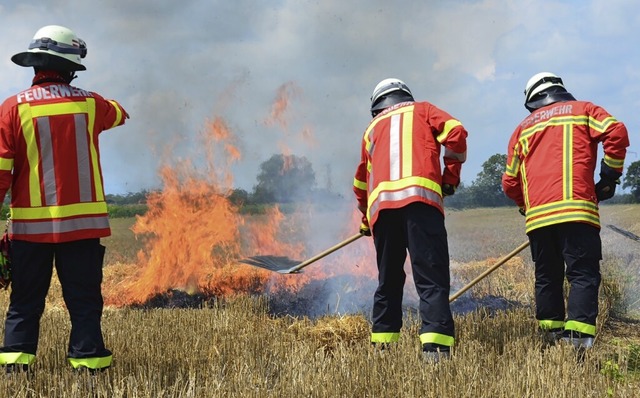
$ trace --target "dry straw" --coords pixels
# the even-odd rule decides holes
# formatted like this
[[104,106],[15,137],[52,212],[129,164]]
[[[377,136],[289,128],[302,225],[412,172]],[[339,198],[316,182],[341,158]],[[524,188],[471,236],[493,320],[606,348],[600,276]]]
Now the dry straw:
[[[609,278],[609,267],[638,273],[638,261],[630,243],[620,244],[619,238],[603,233],[606,261],[602,269],[608,284],[603,287],[598,339],[593,349],[581,361],[569,346],[545,347],[538,333],[533,308],[531,263],[526,253],[510,261],[467,293],[473,301],[491,295],[519,303],[507,310],[494,310],[480,306],[471,312],[456,315],[456,345],[451,360],[433,365],[422,362],[418,338],[419,322],[414,312],[408,311],[399,343],[381,353],[369,344],[370,325],[367,314],[325,316],[317,319],[270,315],[268,297],[233,297],[199,309],[105,309],[103,320],[106,344],[114,351],[114,366],[102,374],[91,376],[72,372],[65,360],[70,325],[57,282],[53,283],[41,326],[41,339],[33,375],[0,376],[0,396],[5,397],[219,397],[510,397],[638,397],[640,379],[637,362],[640,340],[639,324],[622,318],[611,309],[627,295],[625,286]],[[481,236],[481,245],[468,238],[468,247],[457,241],[452,246],[461,252],[452,252],[454,281],[462,286],[495,260],[522,241],[522,234],[497,236],[501,225],[488,223],[492,218],[510,220],[505,210],[488,216],[483,212],[467,213],[463,234]],[[603,216],[622,227],[631,229],[638,216],[636,208],[611,207]],[[450,236],[456,236],[463,217],[462,213],[451,215]],[[121,265],[111,264],[105,268],[105,274],[127,272],[125,259]],[[9,295],[5,292],[0,295],[0,308],[6,308]],[[505,247],[487,255],[480,246]],[[478,231],[497,231],[493,238]],[[516,232],[516,227],[504,227]]]

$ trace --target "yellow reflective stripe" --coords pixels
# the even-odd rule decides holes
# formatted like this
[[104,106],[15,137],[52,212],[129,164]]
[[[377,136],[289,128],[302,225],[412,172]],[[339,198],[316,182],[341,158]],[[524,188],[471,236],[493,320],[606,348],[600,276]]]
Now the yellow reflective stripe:
[[111,128],[118,126],[121,122],[122,118],[122,114],[121,110],[116,101],[112,100],[108,100],[114,107],[116,111],[116,118]]
[[9,352],[7,353],[0,353],[0,365],[15,364],[31,365],[35,360],[35,355],[26,353],[18,352]]
[[94,202],[90,203],[78,203],[66,205],[29,208],[11,207],[11,218],[17,220],[33,220],[59,218],[70,217],[82,215],[94,215],[107,213],[107,207],[106,202]]
[[13,169],[14,159],[4,158],[0,157],[0,170],[9,171],[10,171]]
[[573,200],[573,130],[571,125],[565,125],[563,129],[563,168],[564,172],[563,175],[563,200]]
[[33,123],[32,108],[29,103],[18,105],[18,110],[20,117],[23,134],[26,144],[26,149],[29,166],[29,185],[30,205],[34,207],[42,206],[40,185],[39,162],[39,152],[35,135],[35,129]]
[[363,190],[367,190],[367,183],[354,178],[354,181],[353,186],[358,189]]
[[369,196],[369,205],[376,201],[379,194],[383,191],[393,191],[403,189],[412,186],[417,186],[424,187],[436,192],[441,195],[442,194],[440,185],[433,181],[424,177],[416,176],[409,177],[394,181],[384,181],[378,184]]
[[414,115],[412,111],[403,114],[402,141],[402,178],[408,177],[412,175],[413,170],[412,165],[412,160],[413,152],[412,148],[413,128],[413,117]]
[[505,173],[506,174],[511,177],[517,177],[518,173],[518,169],[520,165],[520,159],[518,155],[518,151],[519,145],[520,144],[516,143],[513,149],[512,157],[511,159],[511,163],[507,164],[506,168]]
[[111,366],[112,360],[112,355],[106,357],[88,358],[68,358],[69,361],[73,368],[76,369],[80,367],[85,367],[89,369],[103,369]]
[[386,118],[394,115],[403,113],[408,112],[413,112],[415,107],[414,105],[409,105],[411,106],[404,106],[385,114],[382,117],[375,121],[375,123]]
[[[523,197],[525,202],[525,208],[529,209],[530,205],[528,190],[528,185],[527,174],[526,170],[525,163],[522,163],[520,169],[521,181]],[[528,210],[527,210],[527,214],[528,214]]]
[[100,172],[100,168],[98,154],[94,138],[95,112],[95,98],[88,98],[86,99],[88,110],[88,128],[90,149],[92,166],[95,189],[96,201],[104,201],[104,194],[102,178]]
[[602,122],[592,117],[584,116],[560,116],[551,118],[533,125],[523,130],[522,131],[519,138],[522,141],[550,126],[571,125],[587,125],[592,129],[601,133],[606,131],[611,125],[618,122],[614,117],[607,117]]
[[453,119],[451,119],[445,122],[443,130],[436,138],[439,143],[443,143],[452,129],[458,126],[461,126],[461,122],[457,120]]
[[432,343],[439,344],[444,346],[448,346],[450,347],[454,345],[455,340],[453,336],[452,336],[431,332],[419,334],[421,344]]
[[401,114],[406,112],[413,113],[415,106],[411,105],[409,106],[404,106],[398,109],[380,116],[373,120],[366,130],[364,134],[365,148],[368,153],[370,153],[370,148],[371,144],[369,136],[372,131],[379,122],[397,114]]
[[373,125],[370,125],[367,129],[364,134],[363,139],[365,143],[365,150],[367,153],[371,154],[371,147],[370,134],[372,133],[373,129]]
[[532,218],[542,214],[566,210],[580,210],[591,211],[596,213],[598,212],[598,208],[596,204],[592,202],[584,200],[568,200],[566,201],[558,201],[549,203],[531,208],[527,210],[527,219]]
[[400,333],[398,332],[374,332],[372,333],[371,334],[371,342],[374,343],[390,343],[397,342],[399,341]]
[[528,139],[525,139],[520,141],[520,144],[522,148],[521,152],[524,158],[529,152],[529,143]]
[[612,124],[617,123],[617,119],[611,116],[607,117],[602,121],[599,121],[593,117],[589,117],[589,127],[601,133],[605,132]]
[[564,321],[554,320],[539,320],[538,322],[540,329],[547,330],[564,328],[565,324],[565,322]]
[[613,158],[605,154],[604,159],[604,163],[608,166],[612,168],[619,169],[624,167],[624,158],[622,159]]
[[565,323],[565,330],[575,331],[588,334],[592,336],[596,336],[596,326],[589,324],[573,320],[570,320]]
[[535,229],[560,223],[571,222],[584,222],[592,224],[600,228],[600,223],[599,216],[590,213],[578,211],[568,212],[550,215],[537,218],[533,221],[526,221],[526,233],[527,233]]
[[521,139],[526,139],[535,134],[542,131],[546,128],[550,126],[558,126],[567,124],[582,125],[586,125],[590,124],[589,118],[586,116],[570,116],[566,117],[554,117],[538,123],[530,127],[523,130],[522,131],[519,138]]
[[84,113],[88,113],[87,107],[87,103],[83,101],[84,102],[69,101],[71,102],[56,103],[52,104],[40,105],[35,105],[31,106],[31,117],[33,118],[61,115]]

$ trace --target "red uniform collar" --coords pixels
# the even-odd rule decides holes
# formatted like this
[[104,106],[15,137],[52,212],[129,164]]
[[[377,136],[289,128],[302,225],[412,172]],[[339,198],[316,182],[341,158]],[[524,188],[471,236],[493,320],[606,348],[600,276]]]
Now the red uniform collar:
[[35,75],[32,81],[32,85],[36,85],[49,82],[67,83],[67,81],[59,72],[55,71],[38,71]]

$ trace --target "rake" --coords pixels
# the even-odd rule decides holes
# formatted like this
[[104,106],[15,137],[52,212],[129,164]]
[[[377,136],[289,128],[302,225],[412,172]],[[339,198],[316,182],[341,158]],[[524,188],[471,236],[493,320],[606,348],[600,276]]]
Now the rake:
[[283,274],[290,274],[297,273],[303,268],[325,257],[330,254],[364,236],[363,234],[358,233],[312,257],[302,262],[290,259],[286,257],[269,255],[253,256],[245,259],[239,260],[239,262],[262,268]]

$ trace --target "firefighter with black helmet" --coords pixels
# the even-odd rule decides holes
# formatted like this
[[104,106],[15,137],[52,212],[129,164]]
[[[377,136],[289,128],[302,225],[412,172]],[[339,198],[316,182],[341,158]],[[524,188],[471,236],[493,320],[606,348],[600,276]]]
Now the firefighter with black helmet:
[[[553,73],[543,72],[530,77],[525,87],[525,108],[531,112],[516,128],[509,140],[506,169],[502,179],[503,190],[516,204],[526,218],[525,223],[535,267],[536,318],[546,342],[566,341],[581,351],[592,347],[596,333],[596,320],[598,313],[598,290],[601,282],[600,263],[602,257],[598,203],[613,197],[623,169],[626,151],[629,141],[626,127],[600,106],[590,102],[577,100],[567,91],[561,78]],[[605,154],[600,163],[598,183],[594,181],[598,155],[597,145],[601,143]],[[564,288],[565,277],[570,286],[565,311]]]
[[118,102],[104,99],[100,94],[69,85],[78,72],[86,69],[82,62],[87,53],[86,44],[71,30],[63,26],[49,25],[38,30],[26,51],[13,55],[12,62],[24,67],[33,67],[35,73],[31,87],[6,99],[0,107],[0,198],[11,190],[10,223],[12,280],[10,302],[6,316],[3,345],[0,349],[0,364],[9,372],[28,370],[35,360],[39,337],[39,323],[43,313],[54,264],[62,287],[63,297],[71,318],[71,328],[67,357],[73,368],[95,371],[111,366],[112,354],[105,346],[101,329],[103,302],[101,289],[104,249],[99,239],[110,235],[110,230],[99,155],[98,136],[102,131],[124,124],[128,114]]
[[[373,119],[365,130],[361,145],[361,159],[355,174],[354,188],[359,210],[363,213],[361,233],[372,235],[377,254],[378,276],[379,283],[374,296],[371,343],[384,346],[398,341],[402,324],[402,297],[406,276],[403,268],[408,250],[416,289],[420,298],[419,308],[422,321],[419,333],[424,357],[431,362],[449,356],[454,342],[454,324],[449,304],[450,276],[447,235],[444,220],[443,197],[454,194],[460,180],[461,165],[466,159],[466,142],[467,132],[459,121],[431,103],[415,101],[412,92],[404,82],[395,78],[388,78],[377,84],[372,95],[370,108]],[[441,159],[441,147],[445,153]],[[444,171],[441,167],[442,159],[444,163]]]

